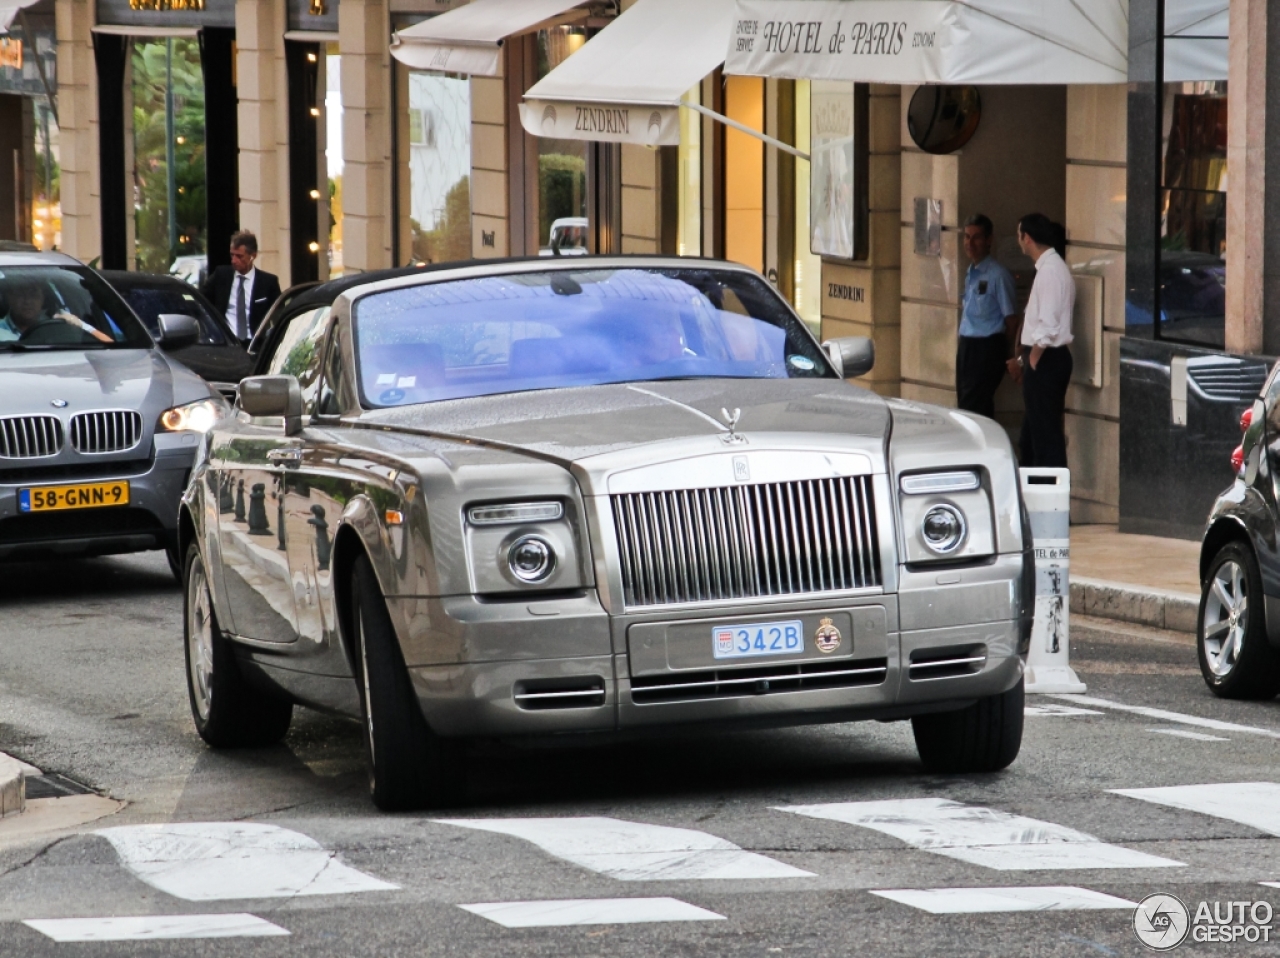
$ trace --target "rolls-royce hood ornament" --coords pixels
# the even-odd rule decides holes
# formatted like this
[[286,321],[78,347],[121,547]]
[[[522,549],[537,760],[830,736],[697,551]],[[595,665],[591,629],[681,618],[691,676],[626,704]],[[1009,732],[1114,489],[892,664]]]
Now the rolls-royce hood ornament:
[[744,443],[747,441],[745,437],[738,434],[736,430],[741,414],[741,408],[735,408],[731,414],[726,408],[722,408],[721,412],[728,429],[727,434],[721,437],[724,442],[728,444],[735,444]]

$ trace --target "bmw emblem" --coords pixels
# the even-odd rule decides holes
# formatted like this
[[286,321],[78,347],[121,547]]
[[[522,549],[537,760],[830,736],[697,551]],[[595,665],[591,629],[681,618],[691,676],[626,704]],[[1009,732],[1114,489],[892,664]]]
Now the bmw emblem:
[[51,401],[51,405],[56,408],[63,408],[67,407],[68,403],[66,400],[60,399],[55,399]]

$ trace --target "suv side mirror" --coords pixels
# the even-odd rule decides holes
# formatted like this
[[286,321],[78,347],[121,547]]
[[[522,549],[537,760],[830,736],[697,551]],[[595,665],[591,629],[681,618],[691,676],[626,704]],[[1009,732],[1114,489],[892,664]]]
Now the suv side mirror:
[[159,328],[158,345],[167,350],[182,348],[197,344],[200,334],[199,320],[192,316],[184,314],[160,314],[158,318]]
[[874,343],[869,337],[840,337],[824,342],[823,346],[840,377],[847,379],[863,375],[871,371],[874,366],[875,358]]
[[242,410],[252,417],[282,416],[284,420],[284,431],[286,435],[294,435],[301,431],[302,401],[301,387],[296,377],[289,375],[247,377],[241,381],[239,389],[239,403]]

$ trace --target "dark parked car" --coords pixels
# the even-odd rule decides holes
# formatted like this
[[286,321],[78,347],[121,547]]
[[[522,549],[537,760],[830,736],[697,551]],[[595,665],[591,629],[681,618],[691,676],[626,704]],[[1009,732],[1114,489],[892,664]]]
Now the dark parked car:
[[159,333],[161,315],[185,315],[195,317],[201,329],[197,343],[177,348],[165,348],[173,357],[210,383],[229,399],[233,399],[238,382],[251,371],[252,362],[246,350],[237,339],[225,320],[200,292],[181,280],[169,276],[123,271],[102,271],[101,275],[120,293],[155,338]]
[[1202,589],[1197,635],[1200,666],[1207,685],[1217,695],[1228,698],[1272,698],[1280,691],[1280,448],[1280,364],[1274,366],[1260,394],[1241,419],[1245,438],[1231,458],[1237,478],[1214,503],[1203,539],[1200,562]]
[[322,285],[299,294],[259,336],[257,374],[242,381],[236,413],[211,429],[184,499],[179,538],[185,559],[187,682],[196,729],[214,747],[268,744],[286,734],[295,702],[362,721],[374,802],[384,809],[438,802],[456,786],[451,743],[464,738],[629,731],[710,724],[752,726],[911,718],[921,759],[935,772],[992,771],[1009,765],[1019,750],[1034,568],[1013,451],[1001,426],[979,416],[879,396],[845,381],[872,368],[872,342],[856,337],[820,345],[762,276],[735,264],[653,257],[542,258],[444,266]]

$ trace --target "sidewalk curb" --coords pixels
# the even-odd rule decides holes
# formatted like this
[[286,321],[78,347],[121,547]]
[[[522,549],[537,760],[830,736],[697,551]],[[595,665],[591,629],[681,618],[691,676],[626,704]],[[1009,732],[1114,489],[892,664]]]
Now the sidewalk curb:
[[1194,633],[1196,629],[1200,596],[1191,594],[1136,586],[1075,576],[1070,583],[1070,608],[1073,613],[1134,623],[1172,631]]
[[0,819],[26,810],[25,765],[0,752]]

